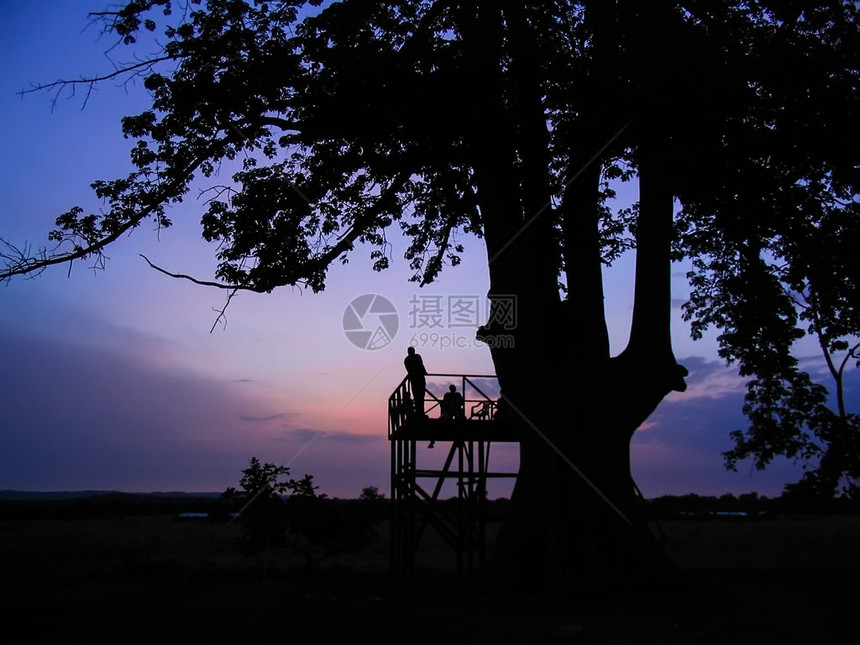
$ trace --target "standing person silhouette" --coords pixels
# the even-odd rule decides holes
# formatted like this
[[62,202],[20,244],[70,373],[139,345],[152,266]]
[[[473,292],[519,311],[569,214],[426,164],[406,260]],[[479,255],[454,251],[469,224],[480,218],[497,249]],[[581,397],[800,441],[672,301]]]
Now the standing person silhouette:
[[407,353],[404,363],[411,386],[415,412],[422,418],[424,417],[424,399],[426,388],[426,378],[427,371],[424,365],[421,355],[416,353],[414,347],[408,346]]

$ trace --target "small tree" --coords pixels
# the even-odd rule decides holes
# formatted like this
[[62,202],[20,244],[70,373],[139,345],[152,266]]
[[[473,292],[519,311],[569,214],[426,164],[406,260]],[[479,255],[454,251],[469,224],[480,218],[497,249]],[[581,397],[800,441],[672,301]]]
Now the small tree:
[[380,493],[377,487],[370,486],[362,489],[361,493],[358,499],[357,512],[353,528],[356,545],[360,547],[370,543],[377,535],[376,526],[385,517],[389,507],[384,493]]
[[286,509],[281,497],[286,492],[294,489],[297,483],[293,480],[281,480],[289,474],[289,467],[267,463],[261,463],[258,458],[252,457],[248,468],[241,470],[243,474],[239,482],[240,490],[229,487],[220,498],[225,501],[235,500],[240,502],[239,519],[243,528],[242,546],[244,550],[254,553],[283,544],[283,537],[286,526]]
[[324,494],[318,494],[311,475],[306,475],[302,480],[296,481],[286,505],[288,520],[285,538],[286,545],[295,553],[301,556],[304,560],[306,570],[310,570],[321,562],[337,555],[345,549],[345,523],[334,502]]
[[229,488],[221,495],[224,501],[236,500],[243,504],[238,512],[243,529],[242,549],[248,553],[258,553],[271,548],[282,548],[303,558],[307,571],[319,563],[344,551],[350,544],[348,523],[335,502],[323,494],[319,494],[312,475],[307,474],[300,479],[286,478],[290,475],[289,467],[260,462],[258,458],[252,457],[239,482],[240,490]]
[[379,493],[378,488],[373,486],[369,486],[362,489],[362,491],[358,499],[369,503],[374,503],[385,498],[384,493]]

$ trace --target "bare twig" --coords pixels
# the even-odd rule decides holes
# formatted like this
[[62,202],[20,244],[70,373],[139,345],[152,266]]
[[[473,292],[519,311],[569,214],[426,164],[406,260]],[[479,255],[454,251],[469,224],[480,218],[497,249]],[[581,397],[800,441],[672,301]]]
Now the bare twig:
[[219,310],[213,308],[218,314],[210,330],[210,335],[214,330],[215,328],[220,322],[225,330],[226,328],[226,310],[229,306],[233,298],[237,293],[239,289],[233,289],[228,295],[224,306]]

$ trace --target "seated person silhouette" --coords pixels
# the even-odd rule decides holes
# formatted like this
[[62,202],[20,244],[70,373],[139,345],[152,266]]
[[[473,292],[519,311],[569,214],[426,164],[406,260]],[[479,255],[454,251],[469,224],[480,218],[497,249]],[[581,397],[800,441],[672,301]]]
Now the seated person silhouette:
[[464,400],[462,394],[456,391],[456,387],[453,384],[449,386],[449,391],[444,395],[441,407],[442,418],[446,420],[465,420],[464,407]]

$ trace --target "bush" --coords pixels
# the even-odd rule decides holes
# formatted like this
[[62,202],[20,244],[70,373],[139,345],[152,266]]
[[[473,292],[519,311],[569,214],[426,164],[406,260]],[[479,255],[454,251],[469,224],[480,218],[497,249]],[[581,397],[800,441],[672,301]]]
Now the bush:
[[330,499],[324,494],[318,494],[311,474],[297,480],[289,477],[289,468],[269,463],[261,463],[256,457],[252,457],[239,482],[240,490],[229,488],[221,496],[222,509],[231,504],[236,508],[244,533],[239,547],[246,553],[253,554],[271,548],[284,548],[302,557],[308,570],[322,561],[348,551],[360,549],[368,545],[376,536],[375,526],[379,521],[384,498],[374,487],[364,488],[358,502],[342,502]]

